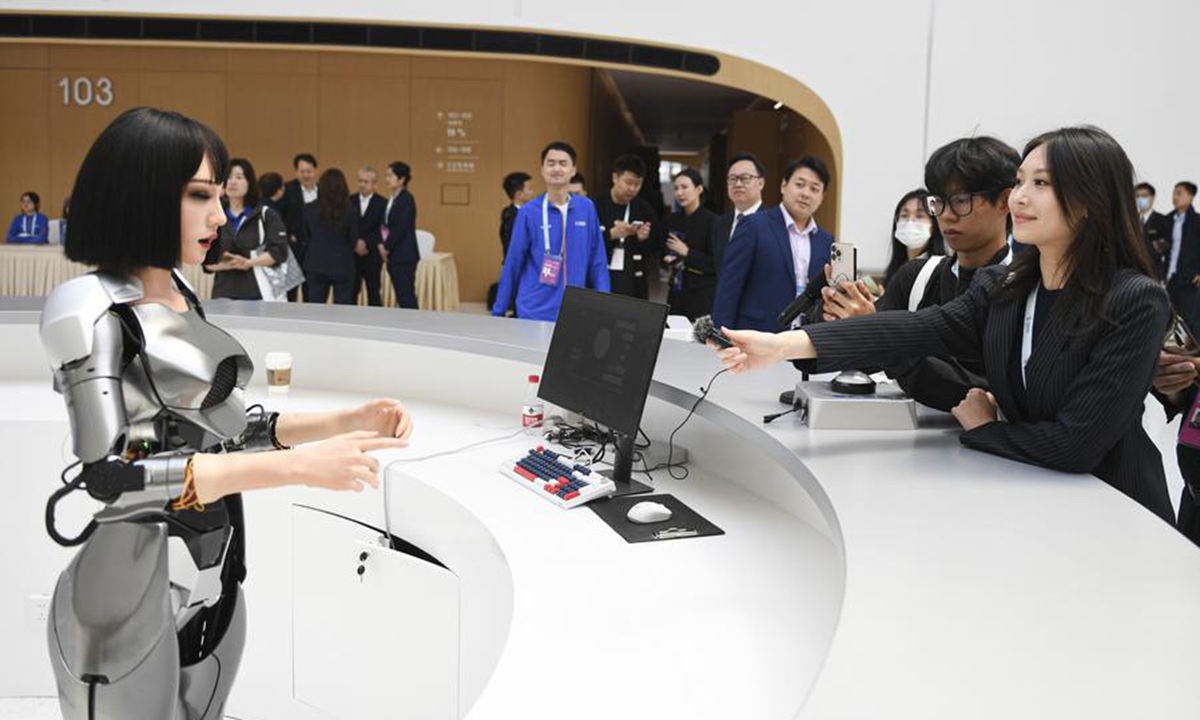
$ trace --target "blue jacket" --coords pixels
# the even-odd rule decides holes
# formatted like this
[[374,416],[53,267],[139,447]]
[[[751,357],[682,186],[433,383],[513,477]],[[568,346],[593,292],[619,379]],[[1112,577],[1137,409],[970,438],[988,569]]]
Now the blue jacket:
[[[545,242],[542,223],[544,194],[522,206],[517,214],[492,314],[500,317],[510,308],[515,293],[517,316],[523,318],[555,322],[566,284],[610,292],[610,281],[605,247],[601,226],[592,200],[582,196],[571,196],[568,207],[565,257],[558,284],[553,286],[540,282],[545,252]],[[550,206],[547,213],[551,256],[563,257],[563,216],[556,207]]]
[[40,213],[28,217],[22,213],[18,213],[13,219],[6,236],[6,242],[13,244],[48,244],[49,222],[47,217]]
[[[739,225],[730,239],[719,271],[713,316],[714,325],[734,329],[751,329],[769,332],[784,330],[775,320],[778,315],[796,296],[797,281],[791,247],[781,206],[776,206],[747,216]],[[806,278],[810,278],[828,262],[833,236],[818,227],[810,236],[811,248]]]

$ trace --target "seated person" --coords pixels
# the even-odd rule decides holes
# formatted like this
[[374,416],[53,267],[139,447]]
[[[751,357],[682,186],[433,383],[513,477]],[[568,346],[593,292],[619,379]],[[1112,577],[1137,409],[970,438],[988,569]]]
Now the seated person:
[[47,244],[49,235],[49,221],[47,217],[40,213],[40,198],[36,192],[28,191],[21,195],[20,202],[21,212],[13,219],[6,236],[6,242],[14,244]]

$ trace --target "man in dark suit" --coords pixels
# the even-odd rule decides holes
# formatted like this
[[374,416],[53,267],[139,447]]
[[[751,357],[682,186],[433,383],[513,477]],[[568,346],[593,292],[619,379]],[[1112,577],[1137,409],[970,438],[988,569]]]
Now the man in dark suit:
[[1190,181],[1182,181],[1175,186],[1173,197],[1175,212],[1169,216],[1166,281],[1169,297],[1176,311],[1188,324],[1194,335],[1198,326],[1195,318],[1197,288],[1200,284],[1200,219],[1192,206],[1198,187]]
[[1135,196],[1145,244],[1156,269],[1157,276],[1160,280],[1165,279],[1171,222],[1168,216],[1153,210],[1156,193],[1154,186],[1143,181],[1135,187]]
[[713,228],[713,240],[714,262],[720,277],[720,270],[724,255],[730,239],[740,223],[748,216],[758,211],[762,206],[762,192],[765,186],[766,169],[752,153],[741,153],[732,157],[727,170],[727,192],[734,209],[718,217]]
[[[507,255],[517,214],[520,207],[536,196],[531,182],[531,175],[521,171],[516,171],[506,175],[503,181],[503,189],[510,202],[501,212],[499,234],[502,250],[501,261],[502,265]],[[498,281],[489,287],[486,306],[490,308],[494,305],[499,286]]]
[[358,171],[357,178],[359,192],[351,197],[351,204],[357,218],[357,238],[354,250],[356,267],[355,290],[356,299],[365,281],[369,306],[381,307],[381,276],[383,256],[380,250],[383,242],[381,229],[384,223],[387,200],[375,193],[377,173],[372,167],[363,167]]
[[385,177],[385,184],[391,196],[385,207],[383,226],[381,230],[383,242],[380,253],[386,262],[399,307],[409,309],[419,309],[415,289],[416,268],[420,258],[416,235],[416,206],[414,198],[407,188],[411,178],[411,169],[407,163],[397,161],[389,164]]
[[[302,232],[304,220],[304,206],[317,200],[317,170],[318,166],[316,158],[311,153],[300,153],[295,156],[293,161],[296,177],[284,184],[282,199],[279,203],[279,210],[284,220],[292,250],[298,262],[304,265],[307,247],[305,240],[306,235]],[[287,296],[289,301],[294,302],[298,297],[298,288],[288,292]]]
[[713,317],[715,325],[738,329],[752,329],[773,332],[785,329],[779,326],[776,317],[795,297],[804,291],[810,279],[828,263],[833,236],[816,225],[813,215],[821,205],[830,176],[824,162],[812,155],[788,164],[781,181],[781,205],[752,215],[739,224],[725,251],[718,280]]

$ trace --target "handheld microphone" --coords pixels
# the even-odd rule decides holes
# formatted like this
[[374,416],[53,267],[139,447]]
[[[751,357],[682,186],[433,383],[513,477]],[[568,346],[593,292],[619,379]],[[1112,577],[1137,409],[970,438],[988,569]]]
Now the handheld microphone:
[[705,315],[696,319],[692,328],[694,338],[697,343],[706,344],[710,341],[714,342],[724,348],[728,348],[733,347],[733,343],[716,328],[710,315]]
[[821,289],[827,285],[823,267],[816,271],[810,279],[803,293],[798,296],[784,308],[777,318],[777,322],[785,328],[790,327],[794,320],[802,314],[809,312],[821,297]]

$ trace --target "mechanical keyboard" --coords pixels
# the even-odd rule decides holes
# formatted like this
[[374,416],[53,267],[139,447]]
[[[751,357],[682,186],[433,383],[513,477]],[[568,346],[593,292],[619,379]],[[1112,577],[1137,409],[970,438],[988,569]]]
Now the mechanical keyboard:
[[541,446],[500,465],[500,472],[522,486],[561,508],[568,509],[615,493],[615,487],[612,480],[582,465],[574,463],[572,459]]

